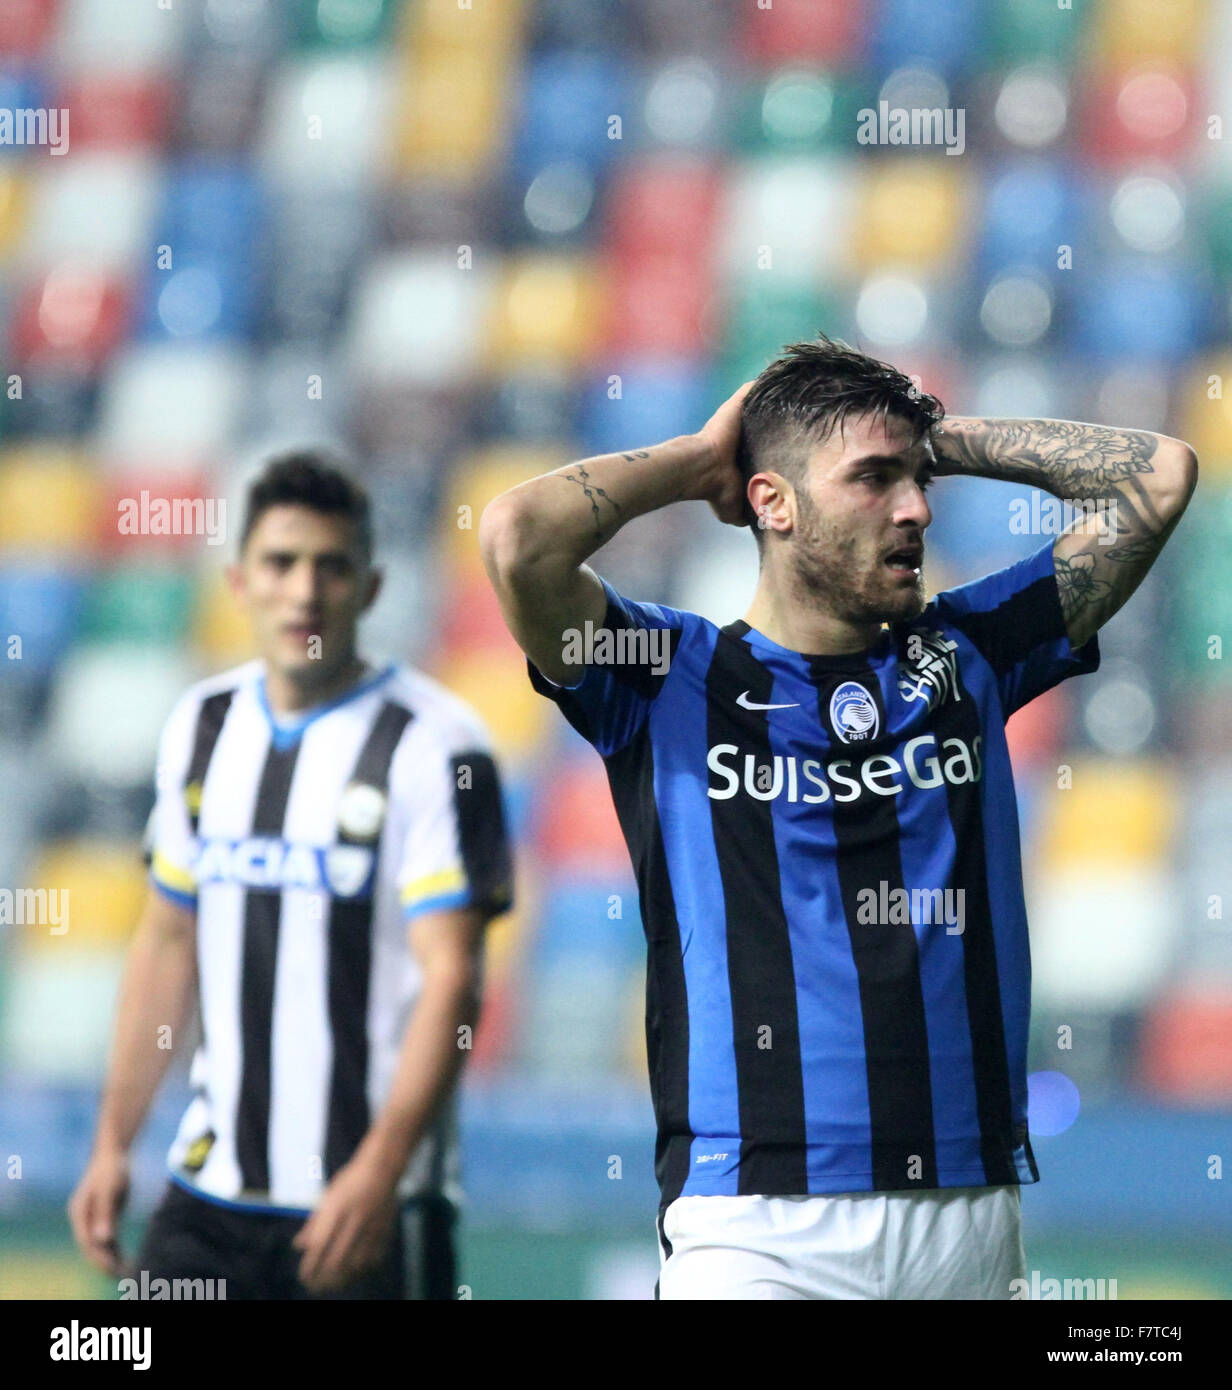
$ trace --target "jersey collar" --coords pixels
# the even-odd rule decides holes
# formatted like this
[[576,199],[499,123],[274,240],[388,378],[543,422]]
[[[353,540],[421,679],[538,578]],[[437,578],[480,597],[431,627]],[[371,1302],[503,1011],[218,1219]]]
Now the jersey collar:
[[258,677],[256,691],[259,706],[271,730],[271,739],[275,747],[283,750],[295,743],[312,723],[338,708],[362,697],[390,678],[396,669],[393,662],[365,678],[332,699],[293,716],[279,718],[274,715],[269,705],[264,670]]

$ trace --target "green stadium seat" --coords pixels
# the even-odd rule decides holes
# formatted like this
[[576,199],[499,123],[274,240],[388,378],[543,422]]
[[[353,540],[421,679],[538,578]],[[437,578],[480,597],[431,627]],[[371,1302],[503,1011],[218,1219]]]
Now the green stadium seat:
[[988,8],[985,56],[990,63],[1001,65],[1046,60],[1067,64],[1078,60],[1091,6],[1081,3],[1064,9],[1051,1],[1042,4],[1037,0],[998,0]]
[[815,281],[802,280],[771,272],[754,273],[731,285],[723,347],[723,379],[738,382],[751,379],[788,343],[813,338],[819,331],[831,331],[837,319],[838,304],[835,296],[820,289]]
[[860,110],[873,104],[870,84],[857,75],[808,67],[787,65],[748,85],[742,93],[740,114],[735,131],[737,148],[753,153],[768,152],[787,154],[850,149]]
[[119,642],[179,646],[190,628],[196,593],[196,578],[190,569],[134,563],[115,567],[99,576],[87,601],[82,633],[82,640],[102,643]]
[[1232,485],[1220,478],[1201,483],[1196,505],[1190,509],[1183,523],[1185,563],[1180,567],[1177,584],[1177,626],[1172,648],[1177,655],[1179,675],[1206,688],[1223,688],[1232,684]]
[[304,48],[345,48],[375,45],[388,39],[401,7],[396,0],[294,0],[293,21],[296,41]]

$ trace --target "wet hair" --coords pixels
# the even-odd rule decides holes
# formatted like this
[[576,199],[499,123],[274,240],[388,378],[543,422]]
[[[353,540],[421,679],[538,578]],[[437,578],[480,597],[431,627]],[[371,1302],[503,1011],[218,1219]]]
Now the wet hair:
[[[790,344],[757,378],[742,404],[738,463],[746,482],[759,471],[776,471],[797,486],[803,484],[810,449],[824,441],[849,418],[871,413],[884,419],[892,415],[907,422],[917,440],[944,416],[944,407],[935,396],[922,392],[906,374],[839,341],[820,335],[814,340]],[[763,537],[752,508],[746,501],[746,520],[762,543]]]

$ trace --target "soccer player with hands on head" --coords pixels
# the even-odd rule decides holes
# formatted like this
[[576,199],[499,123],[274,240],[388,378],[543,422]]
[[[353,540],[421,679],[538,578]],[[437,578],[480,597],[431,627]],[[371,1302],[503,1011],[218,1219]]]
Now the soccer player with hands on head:
[[[500,495],[482,515],[480,545],[508,625],[529,658],[531,681],[602,755],[636,874],[648,952],[646,1029],[656,1118],[661,1298],[1009,1299],[1024,1269],[1019,1190],[1039,1177],[1028,1134],[1026,1060],[1031,973],[1017,814],[1004,724],[1015,711],[1065,678],[1098,668],[1098,631],[1134,592],[1176,524],[1196,483],[1196,459],[1186,443],[1155,433],[1062,421],[954,418],[899,370],[823,337],[794,345],[721,405],[698,433],[574,463]],[[758,584],[743,618],[719,627],[696,614],[622,596],[585,562],[623,526],[657,507],[705,500],[723,523],[752,526],[761,558]],[[1032,484],[1084,509],[1056,541],[1004,569],[927,599],[923,574],[932,479],[961,474]],[[566,635],[588,624],[620,636],[659,630],[671,660],[640,662],[635,640],[596,645],[580,666]]]

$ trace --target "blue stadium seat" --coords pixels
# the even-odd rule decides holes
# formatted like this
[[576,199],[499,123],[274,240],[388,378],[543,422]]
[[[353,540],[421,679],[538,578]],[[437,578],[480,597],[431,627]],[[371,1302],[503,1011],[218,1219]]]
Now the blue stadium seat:
[[264,237],[266,191],[252,170],[236,163],[200,160],[175,165],[167,175],[162,210],[155,230],[158,243],[168,244],[177,260],[180,253],[212,253],[234,257],[253,253]]
[[1089,214],[1088,201],[1078,181],[1054,163],[1023,160],[1004,167],[989,180],[983,200],[978,238],[978,262],[982,274],[990,274],[1008,267],[1022,265],[1054,275],[1058,273],[1058,248],[1064,244],[1072,247],[1077,258],[1084,247]]
[[[20,664],[22,668],[42,675],[51,674],[76,637],[88,577],[83,570],[59,564],[17,562],[9,560],[0,567],[0,642],[10,642],[13,634],[21,637]],[[7,652],[0,652],[0,666],[8,665]]]
[[709,371],[693,363],[676,360],[645,360],[613,365],[612,371],[620,376],[621,398],[611,400],[608,375],[592,379],[583,392],[580,425],[585,454],[595,454],[642,446],[699,429],[716,406]]
[[874,66],[886,73],[903,66],[929,65],[946,74],[962,71],[976,58],[981,37],[982,0],[949,0],[942,6],[932,0],[884,0],[878,8],[876,22],[871,28],[870,59]]
[[189,251],[178,254],[173,270],[154,270],[147,280],[141,322],[142,336],[149,340],[200,341],[248,338],[256,321],[256,286],[252,268],[223,255]]
[[1188,268],[1148,259],[1124,257],[1092,266],[1073,284],[1074,310],[1073,349],[1095,361],[1130,360],[1168,362],[1187,357],[1207,339],[1211,306],[1208,292]]
[[[514,141],[513,162],[519,177],[535,172],[550,161],[576,157],[589,167],[600,168],[628,150],[633,114],[629,101],[629,64],[568,51],[531,57],[522,76],[521,111]],[[609,117],[622,117],[622,139],[609,138]]]

